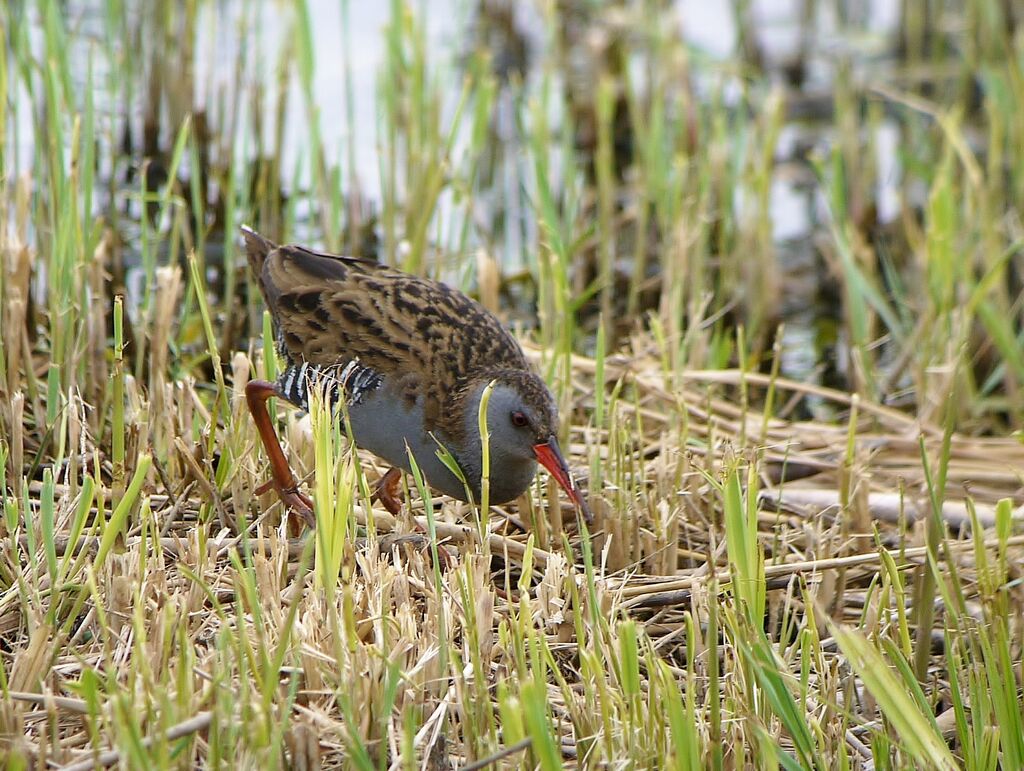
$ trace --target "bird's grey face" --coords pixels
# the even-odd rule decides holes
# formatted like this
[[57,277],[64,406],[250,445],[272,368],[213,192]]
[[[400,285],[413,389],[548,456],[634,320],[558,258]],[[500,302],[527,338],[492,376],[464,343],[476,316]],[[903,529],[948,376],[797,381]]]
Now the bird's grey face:
[[500,468],[502,462],[517,462],[521,464],[535,461],[544,466],[581,510],[587,520],[591,519],[589,510],[574,481],[557,441],[558,415],[554,401],[544,382],[533,373],[517,373],[506,378],[497,378],[488,402],[487,419],[493,468]]
[[499,447],[501,454],[522,460],[536,459],[535,446],[548,442],[558,432],[558,419],[557,410],[548,391],[532,390],[525,395],[515,384],[505,384],[498,382],[491,393],[488,405],[487,423],[491,438],[492,450]]

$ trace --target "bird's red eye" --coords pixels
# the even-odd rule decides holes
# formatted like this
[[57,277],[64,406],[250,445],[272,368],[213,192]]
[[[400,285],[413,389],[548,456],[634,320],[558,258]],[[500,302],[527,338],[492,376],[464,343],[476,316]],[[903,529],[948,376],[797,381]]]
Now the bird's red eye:
[[522,411],[515,411],[511,413],[511,421],[514,426],[522,428],[527,426],[529,422],[527,417]]

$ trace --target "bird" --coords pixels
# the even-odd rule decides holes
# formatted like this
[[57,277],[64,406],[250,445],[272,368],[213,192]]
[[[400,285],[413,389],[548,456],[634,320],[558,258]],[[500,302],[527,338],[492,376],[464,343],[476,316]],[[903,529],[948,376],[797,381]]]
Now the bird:
[[[457,500],[482,500],[483,445],[478,415],[485,390],[491,386],[486,413],[489,454],[489,503],[502,504],[518,498],[530,485],[540,464],[557,481],[588,523],[593,518],[558,444],[559,417],[555,401],[544,380],[530,368],[519,342],[491,312],[465,294],[441,282],[413,275],[370,259],[332,254],[296,245],[278,245],[247,226],[241,228],[251,271],[271,315],[277,348],[286,365],[275,382],[252,380],[245,386],[246,401],[270,462],[271,479],[257,493],[274,488],[285,506],[315,528],[312,500],[301,492],[279,442],[265,402],[274,396],[307,411],[313,391],[320,388],[333,405],[343,399],[345,410],[334,410],[339,420],[347,420],[354,443],[378,456],[392,467],[378,486],[378,499],[396,516],[401,506],[395,495],[402,473],[411,471],[410,453],[428,485]],[[443,446],[454,459],[464,480],[447,466],[438,452]]]

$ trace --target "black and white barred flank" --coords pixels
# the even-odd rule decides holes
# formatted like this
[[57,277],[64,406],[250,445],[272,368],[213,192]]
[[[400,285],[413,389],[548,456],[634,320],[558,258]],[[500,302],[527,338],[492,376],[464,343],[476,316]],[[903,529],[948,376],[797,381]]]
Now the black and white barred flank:
[[278,389],[281,396],[294,405],[308,411],[311,389],[323,387],[332,405],[336,403],[341,393],[345,394],[347,407],[358,404],[371,392],[380,387],[383,379],[376,371],[361,364],[357,358],[345,364],[329,365],[319,365],[306,362],[289,365],[278,379]]

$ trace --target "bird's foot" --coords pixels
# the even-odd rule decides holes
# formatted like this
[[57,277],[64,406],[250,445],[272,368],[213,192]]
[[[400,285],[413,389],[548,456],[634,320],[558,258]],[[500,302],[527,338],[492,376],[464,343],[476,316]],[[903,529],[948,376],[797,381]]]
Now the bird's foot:
[[[392,516],[398,518],[402,511],[403,503],[400,493],[400,485],[402,472],[399,468],[391,467],[377,484],[373,497],[381,503]],[[417,520],[413,518],[413,526],[416,532],[399,535],[391,535],[382,545],[389,549],[392,545],[406,544],[429,556],[432,552],[430,538],[426,530]],[[437,549],[439,561],[444,569],[450,569],[457,564],[457,551],[448,545],[439,542]]]
[[290,512],[296,515],[307,525],[311,528],[315,528],[316,522],[313,509],[313,500],[298,490],[297,486],[283,486],[274,477],[255,489],[255,493],[260,496],[272,489],[276,491],[284,507]]
[[374,496],[392,516],[398,517],[402,509],[402,501],[399,488],[401,480],[401,470],[392,466],[378,482]]
[[[432,558],[431,540],[427,534],[423,532],[400,534],[389,534],[381,537],[380,543],[382,551],[390,551],[396,547],[407,546],[425,555],[428,560]],[[453,547],[443,543],[438,543],[437,550],[439,563],[443,570],[450,570],[458,564],[457,556],[459,552]]]

